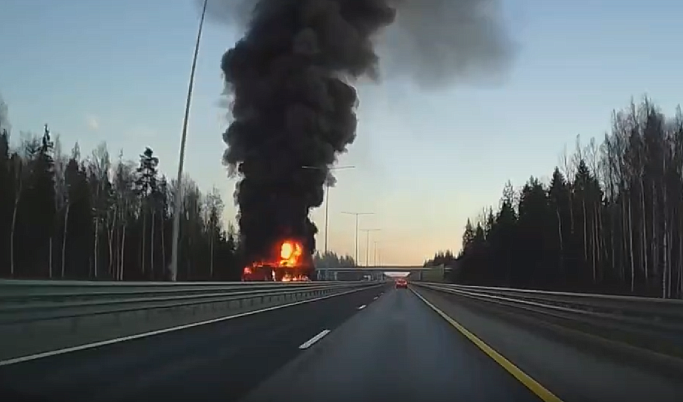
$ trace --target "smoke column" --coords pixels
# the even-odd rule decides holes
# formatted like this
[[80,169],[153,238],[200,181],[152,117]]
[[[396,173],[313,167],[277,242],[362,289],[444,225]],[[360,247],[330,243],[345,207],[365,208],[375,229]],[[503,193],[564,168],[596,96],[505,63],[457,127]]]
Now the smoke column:
[[385,76],[392,78],[408,78],[424,90],[441,89],[452,84],[475,83],[489,83],[498,84],[505,80],[517,50],[517,45],[508,34],[504,21],[502,0],[387,0],[397,8],[397,20],[375,41],[380,55]]
[[[465,76],[471,71],[483,71],[505,65],[509,59],[507,38],[495,26],[494,17],[497,1],[478,0],[209,0],[209,15],[242,28],[246,33],[222,58],[221,68],[225,76],[226,91],[232,95],[232,121],[223,138],[228,147],[222,159],[231,173],[241,176],[234,195],[239,206],[239,223],[242,245],[247,257],[253,260],[267,256],[274,244],[286,237],[296,237],[303,241],[308,251],[314,253],[317,229],[309,217],[309,210],[323,203],[325,180],[332,179],[329,168],[355,139],[357,122],[355,111],[358,104],[357,94],[351,84],[361,76],[378,78],[378,60],[376,45],[394,61],[386,68],[389,74],[406,75],[423,87]],[[396,42],[382,29],[395,23]]]
[[1,94],[0,95],[0,135],[5,129],[8,133],[9,132],[11,127],[10,127],[8,115],[9,115],[8,110],[7,104],[4,101]]

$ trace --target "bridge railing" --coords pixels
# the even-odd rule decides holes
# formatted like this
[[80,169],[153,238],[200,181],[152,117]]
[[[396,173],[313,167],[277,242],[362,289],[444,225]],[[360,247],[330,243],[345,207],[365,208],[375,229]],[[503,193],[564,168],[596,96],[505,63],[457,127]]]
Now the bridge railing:
[[413,286],[456,296],[464,301],[482,302],[503,312],[520,313],[528,318],[534,319],[614,340],[683,360],[683,300],[561,292],[529,290],[518,289],[415,282]]

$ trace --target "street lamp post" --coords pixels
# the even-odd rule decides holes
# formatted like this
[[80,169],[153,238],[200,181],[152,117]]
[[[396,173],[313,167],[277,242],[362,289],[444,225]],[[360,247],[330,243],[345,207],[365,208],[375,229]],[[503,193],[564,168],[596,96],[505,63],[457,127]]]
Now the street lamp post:
[[378,252],[379,254],[378,245],[379,241],[374,241],[374,266],[379,266],[378,263]]
[[362,229],[362,231],[366,232],[366,267],[369,267],[369,259],[370,239],[370,233],[373,232],[379,231],[382,229]]
[[358,249],[359,243],[358,244],[359,237],[358,239],[359,227],[359,216],[364,215],[374,215],[374,213],[368,212],[342,212],[342,214],[352,215],[355,216],[355,261],[357,265],[358,263]]
[[176,184],[172,241],[172,254],[170,272],[170,280],[175,281],[177,277],[180,220],[182,196],[182,179],[188,123],[197,61],[199,49],[205,18],[208,0],[204,0],[196,41],[191,69],[182,130],[178,167],[178,174]]
[[[329,180],[326,180],[325,205],[325,224],[324,251],[326,255],[328,251],[329,213],[329,203],[330,193],[329,195],[330,188],[330,184]],[[354,169],[356,166],[338,166],[336,167],[329,167],[328,170]],[[313,166],[302,166],[303,169],[323,170],[325,169]]]

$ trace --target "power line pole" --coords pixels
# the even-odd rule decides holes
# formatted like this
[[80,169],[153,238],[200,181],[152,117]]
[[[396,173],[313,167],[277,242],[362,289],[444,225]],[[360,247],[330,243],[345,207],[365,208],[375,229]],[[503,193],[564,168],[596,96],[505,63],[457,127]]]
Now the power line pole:
[[342,214],[352,215],[355,216],[355,263],[358,264],[358,250],[359,244],[358,240],[359,240],[358,236],[359,232],[359,216],[364,215],[374,215],[374,213],[368,212],[342,212]]
[[182,130],[178,167],[178,174],[176,182],[176,186],[172,240],[172,252],[170,272],[170,280],[175,282],[177,277],[180,222],[182,195],[182,178],[184,163],[186,139],[190,108],[193,90],[196,67],[199,49],[207,7],[208,0],[204,0],[197,36],[191,69]]
[[379,231],[382,229],[362,229],[366,234],[366,267],[369,267],[369,260],[370,240],[370,233],[373,232]]

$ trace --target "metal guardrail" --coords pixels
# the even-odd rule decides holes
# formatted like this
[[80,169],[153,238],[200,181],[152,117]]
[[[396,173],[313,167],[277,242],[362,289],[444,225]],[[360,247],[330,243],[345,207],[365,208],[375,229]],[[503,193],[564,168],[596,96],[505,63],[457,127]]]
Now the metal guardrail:
[[174,283],[50,281],[32,281],[0,280],[0,363],[36,354],[127,338],[179,328],[188,328],[200,323],[219,322],[223,320],[246,315],[261,310],[271,311],[281,306],[381,286],[376,282],[196,282]]
[[414,282],[414,286],[420,287],[505,307],[556,323],[582,330],[582,331],[614,340],[619,340],[643,348],[683,358],[683,300],[661,299],[637,297],[529,290],[517,289]]
[[137,294],[142,295],[187,294],[214,291],[227,292],[248,289],[280,289],[285,286],[294,287],[301,287],[328,284],[332,282],[194,282],[107,282],[73,281],[40,281],[0,280],[0,303],[22,303],[51,300],[100,298],[105,297],[117,297]]
[[367,282],[293,282],[289,283],[275,282],[181,282],[177,283],[161,282],[155,283],[129,282],[28,281],[4,280],[0,282],[0,324],[16,324],[49,319],[68,318],[154,309],[259,299],[269,301],[276,297],[283,298],[299,296],[313,296],[334,291],[373,285]]

